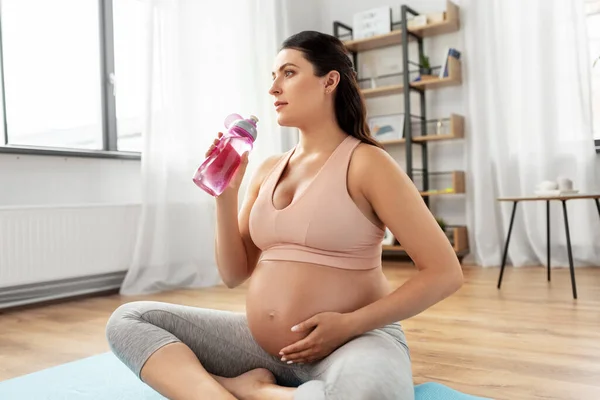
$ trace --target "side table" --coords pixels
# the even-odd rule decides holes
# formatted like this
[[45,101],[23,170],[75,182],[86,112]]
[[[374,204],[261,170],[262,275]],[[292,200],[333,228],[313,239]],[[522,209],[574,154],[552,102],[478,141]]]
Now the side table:
[[522,201],[546,201],[547,235],[547,279],[549,282],[551,278],[550,265],[550,201],[561,201],[562,205],[564,220],[571,280],[573,296],[574,299],[577,299],[577,294],[571,244],[570,237],[566,202],[569,200],[584,199],[594,199],[600,218],[600,194],[576,194],[574,195],[544,196],[532,196],[516,197],[498,198],[497,201],[506,201],[513,202],[512,210],[508,233],[504,247],[502,262],[497,286],[500,290],[507,257],[508,248],[513,226],[517,204]]

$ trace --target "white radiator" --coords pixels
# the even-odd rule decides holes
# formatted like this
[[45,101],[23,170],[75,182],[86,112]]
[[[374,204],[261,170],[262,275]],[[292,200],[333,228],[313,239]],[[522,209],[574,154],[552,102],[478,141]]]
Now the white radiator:
[[8,287],[18,291],[31,290],[35,285],[48,287],[47,283],[73,282],[85,278],[103,276],[113,276],[113,282],[116,271],[122,275],[129,266],[133,252],[140,209],[140,205],[93,205],[46,207],[8,207],[0,208],[0,295],[8,293]]

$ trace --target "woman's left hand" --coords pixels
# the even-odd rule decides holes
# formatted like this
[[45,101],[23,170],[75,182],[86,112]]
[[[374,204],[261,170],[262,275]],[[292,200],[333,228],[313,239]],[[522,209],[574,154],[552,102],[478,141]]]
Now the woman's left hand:
[[343,314],[335,312],[326,312],[317,314],[305,321],[293,327],[291,331],[298,332],[304,332],[313,329],[308,336],[281,350],[282,361],[297,363],[305,363],[317,361],[327,356],[339,347],[352,339],[353,333],[353,328],[350,314]]

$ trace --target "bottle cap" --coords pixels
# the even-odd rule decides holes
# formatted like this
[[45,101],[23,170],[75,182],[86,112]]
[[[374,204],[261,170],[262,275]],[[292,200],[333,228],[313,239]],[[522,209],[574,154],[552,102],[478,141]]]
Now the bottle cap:
[[256,116],[252,115],[247,119],[243,119],[240,115],[236,114],[230,114],[225,120],[225,124],[228,129],[234,126],[237,126],[241,128],[253,137],[253,140],[256,140],[258,134],[256,126],[258,119]]

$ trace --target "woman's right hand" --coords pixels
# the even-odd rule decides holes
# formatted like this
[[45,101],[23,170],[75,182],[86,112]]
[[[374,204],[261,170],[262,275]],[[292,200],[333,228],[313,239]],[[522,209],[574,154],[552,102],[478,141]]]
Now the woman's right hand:
[[[247,167],[248,161],[248,152],[245,152],[242,156],[241,162],[235,174],[230,181],[228,186],[219,197],[232,193],[237,194],[241,185]],[[219,151],[217,146],[224,133],[219,132],[217,137],[207,151],[205,155],[207,157],[215,151]]]

